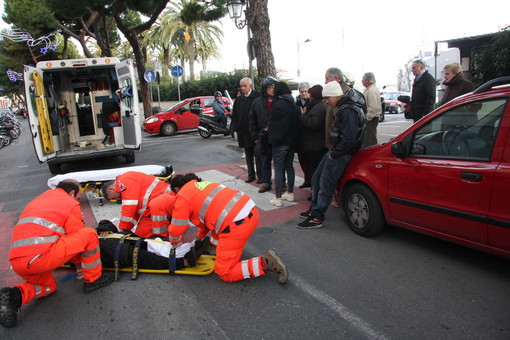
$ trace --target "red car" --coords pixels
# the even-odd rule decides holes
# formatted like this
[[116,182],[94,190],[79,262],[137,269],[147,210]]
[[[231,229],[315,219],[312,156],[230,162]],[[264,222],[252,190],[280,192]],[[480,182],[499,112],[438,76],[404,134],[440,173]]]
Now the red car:
[[[214,96],[204,96],[202,97],[197,97],[189,98],[179,102],[163,112],[158,113],[146,118],[143,124],[144,131],[151,134],[160,134],[166,136],[174,135],[176,131],[197,130],[199,124],[199,120],[198,116],[190,111],[191,105],[200,104],[203,109],[203,114],[209,115],[213,116],[212,104],[214,100]],[[225,97],[222,98],[225,105],[230,105],[229,100]],[[225,114],[229,113],[226,109]]]
[[382,95],[383,99],[384,97],[385,108],[385,112],[399,114],[404,112],[405,110],[405,104],[402,102],[398,100],[398,97],[407,93],[399,92],[387,92]]
[[424,117],[388,143],[363,149],[354,155],[338,183],[338,198],[344,209],[349,227],[357,234],[369,237],[377,234],[388,224],[408,229],[508,258],[510,253],[510,77],[502,77],[486,83],[471,93],[460,97],[440,107]]

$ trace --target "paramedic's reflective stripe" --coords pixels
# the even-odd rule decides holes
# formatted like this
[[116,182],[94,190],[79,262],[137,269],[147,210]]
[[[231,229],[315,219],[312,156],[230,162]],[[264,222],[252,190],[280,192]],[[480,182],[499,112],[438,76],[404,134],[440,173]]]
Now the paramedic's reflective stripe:
[[[222,212],[218,217],[216,221],[214,221],[215,232],[218,234],[220,233],[220,229],[225,219],[231,210],[239,201],[244,194],[243,192],[238,192],[228,203],[225,207]],[[208,196],[204,201],[200,210],[199,217],[201,222],[205,224],[205,216],[207,212],[209,206],[214,199],[217,194],[224,189],[228,187],[221,184],[211,191]]]
[[169,240],[174,242],[178,242],[180,241],[182,236],[175,237],[169,236]]
[[[153,222],[163,222],[167,220],[167,215],[151,215],[151,218]],[[153,227],[152,230],[153,234],[157,234],[166,233],[168,227],[164,226],[163,227],[156,228],[158,227]]]
[[172,218],[172,224],[174,225],[181,226],[188,225],[188,219],[178,219]]
[[48,295],[50,292],[50,288],[46,286],[45,287],[38,285],[34,285],[35,290],[36,294],[35,293],[35,298],[39,298],[41,296],[42,290],[43,288],[45,291],[45,295]]
[[[137,206],[139,201],[137,200],[122,200],[122,206]],[[120,219],[122,221],[129,223],[135,224],[136,222],[137,221],[133,218],[128,216],[121,216]]]
[[228,214],[231,210],[239,201],[244,194],[245,193],[239,192],[229,201],[229,202],[223,210],[216,222],[215,230],[218,235],[220,233],[220,229],[223,224],[224,221]]
[[152,228],[152,230],[153,234],[157,234],[166,233],[167,231],[167,227],[163,227],[159,228]]
[[65,234],[65,232],[64,228],[52,222],[41,218],[35,217],[27,217],[18,221],[17,225],[23,224],[26,223],[31,223],[36,224],[49,229],[56,232],[60,233]]
[[11,248],[9,249],[13,249],[18,247],[32,245],[48,243],[54,243],[60,238],[57,236],[50,236],[46,237],[38,237],[23,239],[16,241],[11,243]]
[[[253,277],[257,277],[261,275],[259,257],[255,257],[247,260],[243,260],[241,264],[243,276],[245,280],[246,279]],[[253,271],[253,276],[250,275],[249,266],[249,262],[251,262],[252,267]]]
[[83,252],[80,254],[84,257],[89,257],[95,255],[100,250],[99,247],[97,247],[95,249],[85,252]]
[[164,192],[165,194],[169,194],[171,192],[171,188],[169,184],[168,186],[165,190]]
[[158,179],[156,177],[147,190],[145,194],[142,202],[142,206],[140,210],[139,209],[139,214],[142,215],[146,209],[149,198],[156,185],[161,181]]
[[163,222],[167,220],[167,215],[151,215],[151,217],[152,221]]
[[135,223],[133,222],[137,221],[132,218],[131,217],[121,216],[120,220],[126,222],[131,223]]
[[82,264],[81,262],[82,268],[89,269],[91,269],[101,264],[101,262],[100,258],[95,261],[91,263],[86,264],[82,262]]
[[138,205],[138,200],[122,200],[122,205]]
[[210,237],[210,244],[213,244],[211,245],[217,246],[218,242],[218,240],[213,238],[214,237]]
[[211,191],[204,201],[200,210],[199,214],[199,218],[202,223],[205,224],[205,215],[210,204],[214,198],[219,192],[225,188],[227,187],[221,184]]

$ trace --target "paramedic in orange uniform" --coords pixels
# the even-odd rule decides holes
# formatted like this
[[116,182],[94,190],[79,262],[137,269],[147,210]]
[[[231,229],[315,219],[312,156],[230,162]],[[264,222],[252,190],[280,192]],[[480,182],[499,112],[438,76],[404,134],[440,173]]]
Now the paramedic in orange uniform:
[[171,223],[168,230],[170,242],[174,245],[180,244],[182,235],[187,228],[189,220],[199,228],[197,238],[201,241],[210,231],[213,240],[217,240],[215,271],[225,282],[233,282],[265,275],[266,271],[272,271],[279,274],[278,279],[280,283],[285,283],[287,279],[287,272],[285,266],[274,250],[270,250],[264,255],[246,260],[240,261],[244,246],[258,224],[258,212],[252,199],[242,192],[232,189],[221,184],[203,181],[194,174],[176,175],[171,182],[171,188],[176,194]]
[[116,181],[109,181],[104,183],[102,189],[103,196],[109,200],[122,200],[121,216],[119,225],[119,229],[133,232],[140,237],[150,237],[154,235],[165,237],[167,233],[153,233],[149,206],[152,200],[164,193],[170,193],[170,186],[154,176],[139,172],[130,171],[116,177]]
[[14,228],[11,243],[9,257],[10,263],[15,272],[26,281],[12,288],[5,287],[0,290],[0,325],[9,328],[16,326],[18,309],[34,299],[47,296],[55,291],[57,287],[57,283],[51,271],[70,261],[81,268],[84,282],[83,293],[89,293],[112,283],[114,279],[113,273],[102,273],[99,244],[96,229],[85,227],[79,202],[82,193],[79,183],[73,180],[64,180],[59,183],[55,189],[49,190],[39,196],[27,205]]

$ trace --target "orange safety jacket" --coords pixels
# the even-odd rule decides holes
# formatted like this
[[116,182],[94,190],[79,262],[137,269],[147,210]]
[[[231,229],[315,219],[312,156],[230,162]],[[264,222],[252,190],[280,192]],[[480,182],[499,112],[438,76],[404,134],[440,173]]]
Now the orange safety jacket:
[[132,230],[135,225],[142,216],[148,216],[150,213],[147,208],[150,201],[162,194],[171,192],[169,184],[158,179],[154,176],[138,172],[130,171],[116,177],[115,190],[121,194],[122,199],[121,216],[119,225],[119,229],[126,230]]
[[163,194],[159,196],[152,200],[149,204],[149,208],[151,216],[152,224],[152,234],[166,237],[169,221],[172,217],[173,212],[174,208],[175,195],[172,191],[170,194]]
[[82,219],[82,215],[79,202],[74,199],[62,189],[56,188],[45,192],[36,198],[25,207],[13,231],[9,259],[26,256],[42,254],[46,253],[52,245],[58,240],[60,236],[71,233],[85,227]]
[[206,182],[204,181],[198,182],[194,180],[185,184],[179,191],[176,196],[172,218],[169,228],[169,239],[172,244],[178,244],[181,240],[182,235],[188,227],[189,220],[199,228],[197,238],[203,238],[211,229],[213,238],[217,239],[217,235],[221,233],[233,220],[250,200],[251,198],[242,192],[230,188],[218,183]]

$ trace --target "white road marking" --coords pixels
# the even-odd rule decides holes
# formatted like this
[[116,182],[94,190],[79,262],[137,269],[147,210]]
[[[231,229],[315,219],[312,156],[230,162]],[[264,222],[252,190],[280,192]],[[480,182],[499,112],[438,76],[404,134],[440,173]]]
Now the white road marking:
[[[367,322],[350,310],[344,305],[326,293],[315,287],[299,276],[291,272],[289,279],[286,284],[293,284],[303,292],[329,308],[339,316],[350,324],[369,339],[379,339],[383,340],[388,339],[384,334],[376,330]],[[255,254],[260,253],[260,250],[256,249],[253,245],[247,244],[245,247],[250,253]]]

